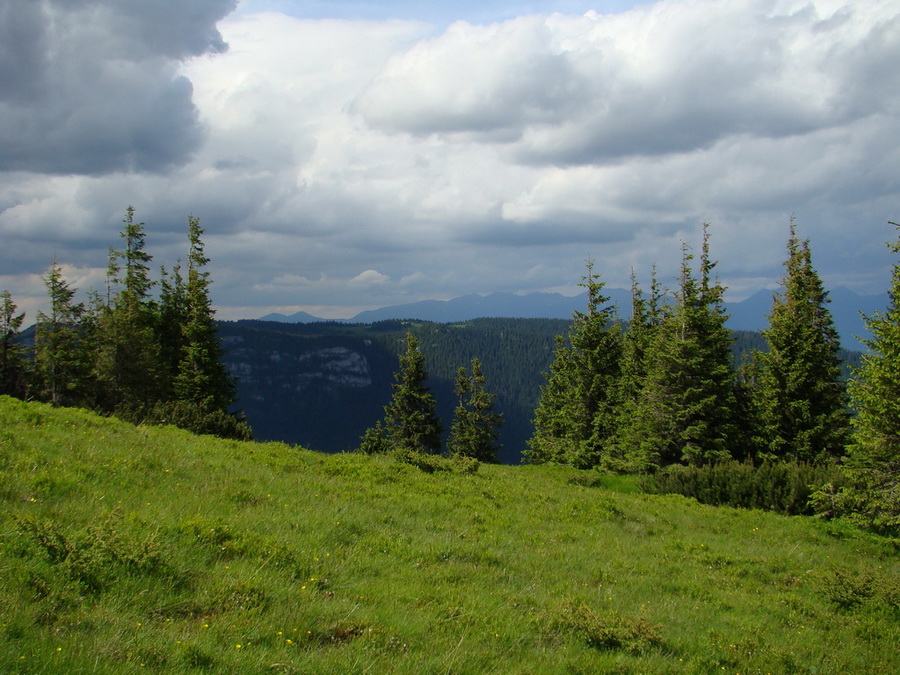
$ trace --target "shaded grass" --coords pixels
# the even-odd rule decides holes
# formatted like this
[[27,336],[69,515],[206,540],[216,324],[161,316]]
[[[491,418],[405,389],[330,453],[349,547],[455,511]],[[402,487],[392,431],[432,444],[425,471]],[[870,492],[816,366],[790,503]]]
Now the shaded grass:
[[900,670],[897,548],[894,543],[841,525],[762,512],[703,506],[682,497],[638,495],[630,482],[560,467],[480,466],[477,472],[427,471],[389,457],[318,454],[278,444],[248,444],[194,436],[172,428],[143,429],[75,410],[58,410],[0,398],[0,672],[54,673],[183,672],[302,673],[595,673],[797,673],[896,672]]

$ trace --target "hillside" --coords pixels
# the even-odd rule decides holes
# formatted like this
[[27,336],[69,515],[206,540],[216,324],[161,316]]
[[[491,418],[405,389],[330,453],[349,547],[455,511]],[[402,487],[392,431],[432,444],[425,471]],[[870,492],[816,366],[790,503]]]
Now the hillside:
[[173,428],[139,428],[79,410],[59,409],[2,397],[0,401],[0,643],[0,672],[43,673],[207,672],[212,673],[720,673],[890,673],[900,671],[900,564],[895,543],[833,523],[699,505],[683,498],[633,494],[628,483],[554,466],[481,466],[476,473],[449,471],[426,473],[388,457],[320,454],[279,444],[252,444],[197,437]]
[[[392,393],[391,385],[406,331],[411,329],[419,339],[429,373],[429,384],[437,400],[438,412],[448,432],[457,398],[453,394],[456,371],[477,356],[483,364],[488,390],[496,394],[495,409],[505,415],[500,434],[502,463],[517,464],[533,431],[534,412],[553,356],[556,335],[568,333],[569,321],[560,319],[477,319],[458,323],[384,321],[371,324],[348,324],[329,322],[287,324],[261,321],[220,322],[219,331],[226,349],[224,360],[231,373],[238,377],[238,402],[259,440],[277,440],[330,453],[356,448],[363,432],[381,418]],[[765,343],[758,333],[735,332],[735,360],[739,365],[752,349],[765,349]],[[858,363],[859,353],[842,352],[845,362]]]

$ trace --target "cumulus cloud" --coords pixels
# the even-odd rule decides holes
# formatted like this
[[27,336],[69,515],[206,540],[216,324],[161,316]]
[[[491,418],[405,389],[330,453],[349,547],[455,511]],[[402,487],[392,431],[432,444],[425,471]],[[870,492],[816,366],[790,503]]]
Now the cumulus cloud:
[[227,47],[214,24],[235,8],[237,0],[199,0],[187,4],[179,0],[144,2],[137,0],[0,0],[0,171],[28,171],[53,174],[99,174],[123,170],[160,171],[185,162],[203,141],[203,130],[193,103],[191,82],[176,72],[181,61],[185,58],[224,51]]
[[896,109],[900,96],[900,71],[887,65],[900,60],[900,24],[890,3],[830,7],[825,3],[736,0],[732,2],[679,2],[669,0],[613,16],[588,13],[583,16],[530,16],[486,26],[457,23],[441,35],[391,59],[353,106],[372,128],[419,135],[488,134],[502,131],[513,145],[512,155],[518,162],[588,164],[618,161],[622,156],[675,154],[707,148],[726,137],[740,134],[775,138],[803,134]]

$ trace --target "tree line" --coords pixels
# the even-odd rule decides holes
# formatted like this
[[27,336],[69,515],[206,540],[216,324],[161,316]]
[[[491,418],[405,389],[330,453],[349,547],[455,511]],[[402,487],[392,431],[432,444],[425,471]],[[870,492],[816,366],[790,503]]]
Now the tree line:
[[222,351],[209,295],[210,283],[199,218],[188,216],[186,270],[180,260],[169,270],[161,266],[159,280],[152,280],[150,270],[152,257],[146,250],[145,224],[135,220],[135,208],[128,206],[123,223],[121,248],[109,248],[104,292],[92,291],[87,303],[75,302],[76,291],[64,277],[62,267],[54,259],[44,279],[49,297],[49,312],[38,313],[31,353],[16,340],[24,320],[8,291],[0,293],[0,393],[49,402],[55,405],[86,407],[136,422],[174,424],[198,432],[249,440],[250,426],[228,412],[236,397],[236,384],[221,362]]
[[[582,285],[587,289],[587,311],[575,313],[568,336],[560,336],[535,414],[535,430],[526,453],[529,462],[554,462],[579,467],[648,474],[673,466],[700,468],[736,461],[759,467],[774,462],[793,462],[821,466],[840,465],[845,481],[823,485],[811,496],[817,513],[848,516],[868,526],[888,530],[900,528],[900,265],[894,265],[889,308],[866,319],[873,337],[865,342],[869,350],[847,382],[841,375],[839,338],[827,306],[830,301],[811,259],[809,240],[799,238],[792,218],[783,278],[763,334],[767,346],[740,365],[734,363],[723,303],[724,288],[713,274],[716,264],[710,257],[708,225],[704,227],[698,266],[688,247],[684,245],[677,289],[663,291],[653,274],[648,295],[632,277],[632,318],[627,324],[618,318],[589,259]],[[900,242],[893,242],[890,251],[900,254]]]

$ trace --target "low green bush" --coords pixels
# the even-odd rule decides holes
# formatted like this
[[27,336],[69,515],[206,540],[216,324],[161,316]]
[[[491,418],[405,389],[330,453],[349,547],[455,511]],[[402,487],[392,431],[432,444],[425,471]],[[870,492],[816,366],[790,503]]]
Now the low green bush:
[[469,474],[477,472],[480,465],[479,461],[474,458],[458,456],[446,456],[411,450],[404,449],[394,451],[393,456],[399,461],[410,464],[427,473],[431,473],[443,471],[448,471],[456,473]]
[[598,613],[581,600],[569,600],[555,614],[550,623],[557,632],[572,635],[590,647],[600,650],[619,650],[634,654],[641,654],[663,646],[658,627],[645,619],[626,615],[613,611]]
[[788,515],[809,515],[815,513],[809,502],[814,491],[824,484],[839,484],[845,479],[837,466],[790,462],[774,463],[765,463],[757,467],[752,464],[733,461],[697,467],[672,466],[642,479],[639,485],[644,492],[652,494],[678,494],[693,498],[704,504],[766,510]]
[[119,407],[115,413],[116,417],[135,424],[154,425],[172,425],[196,434],[212,435],[222,438],[243,441],[252,441],[252,428],[236,415],[228,413],[220,409],[212,409],[195,403],[184,401],[169,401],[167,402],[157,402],[147,406],[137,406]]

